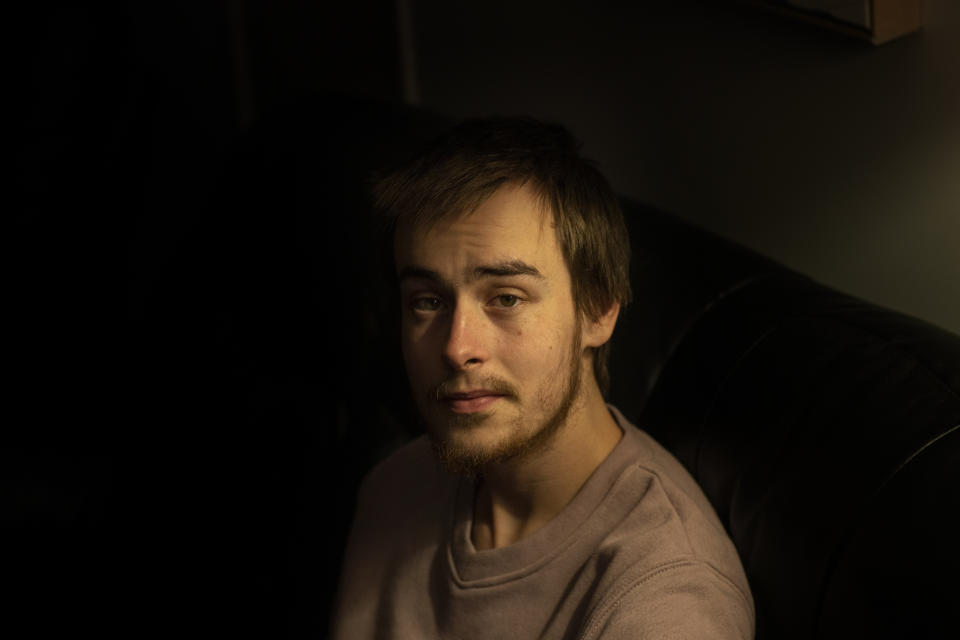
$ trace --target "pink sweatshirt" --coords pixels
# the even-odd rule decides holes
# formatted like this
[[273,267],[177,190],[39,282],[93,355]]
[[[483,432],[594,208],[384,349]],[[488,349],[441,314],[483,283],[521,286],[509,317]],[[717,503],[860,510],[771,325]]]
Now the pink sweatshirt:
[[542,528],[511,546],[478,552],[470,542],[475,484],[446,474],[438,465],[424,436],[401,448],[367,475],[360,489],[357,510],[346,552],[332,628],[336,640],[383,639],[563,638],[567,639],[662,638],[752,639],[755,625],[752,597],[737,552],[699,486],[673,456],[610,407],[625,435],[561,513]]

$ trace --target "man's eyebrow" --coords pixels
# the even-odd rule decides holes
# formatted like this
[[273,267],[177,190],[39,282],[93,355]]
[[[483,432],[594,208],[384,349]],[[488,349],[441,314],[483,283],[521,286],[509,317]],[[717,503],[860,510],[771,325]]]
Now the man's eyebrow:
[[[545,278],[536,267],[519,260],[510,260],[496,263],[476,266],[473,270],[473,279],[480,279],[486,277],[500,277],[529,276],[541,280]],[[408,265],[400,270],[398,277],[401,282],[408,279],[425,279],[440,284],[445,284],[446,280],[437,272],[426,268]]]
[[474,269],[474,277],[477,279],[485,277],[533,276],[538,279],[544,279],[544,277],[536,267],[528,264],[520,260],[511,260],[489,265],[480,265]]

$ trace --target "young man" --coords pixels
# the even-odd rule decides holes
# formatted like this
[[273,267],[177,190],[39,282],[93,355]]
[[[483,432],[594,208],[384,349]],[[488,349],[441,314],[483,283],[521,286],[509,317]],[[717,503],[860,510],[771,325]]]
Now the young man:
[[411,163],[378,183],[377,204],[390,221],[401,302],[402,348],[412,392],[427,434],[402,448],[368,474],[362,486],[345,559],[332,631],[335,638],[752,638],[754,625],[753,603],[739,559],[712,508],[691,477],[671,455],[604,401],[609,341],[621,308],[630,301],[628,237],[617,202],[604,178],[578,155],[577,145],[564,129],[526,119],[469,120],[451,131]]

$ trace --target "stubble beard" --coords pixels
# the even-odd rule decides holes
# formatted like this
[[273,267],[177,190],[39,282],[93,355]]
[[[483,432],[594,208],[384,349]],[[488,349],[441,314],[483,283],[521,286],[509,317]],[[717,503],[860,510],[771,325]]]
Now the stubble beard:
[[[483,467],[490,464],[521,460],[548,448],[566,423],[571,410],[580,393],[582,378],[581,346],[582,332],[578,326],[566,368],[568,383],[558,403],[549,415],[530,436],[523,426],[528,419],[522,413],[512,421],[510,435],[494,447],[482,447],[441,438],[436,429],[427,428],[432,447],[441,465],[449,473],[470,478],[477,478],[481,473]],[[488,414],[477,413],[473,414],[449,414],[444,417],[444,424],[439,433],[448,433],[458,430],[476,428],[492,416]],[[485,383],[485,387],[500,391],[511,391],[512,387],[500,381],[492,380]],[[516,394],[506,394],[505,402],[518,402]],[[564,364],[560,365],[557,375],[563,375]],[[540,396],[541,405],[550,400]]]

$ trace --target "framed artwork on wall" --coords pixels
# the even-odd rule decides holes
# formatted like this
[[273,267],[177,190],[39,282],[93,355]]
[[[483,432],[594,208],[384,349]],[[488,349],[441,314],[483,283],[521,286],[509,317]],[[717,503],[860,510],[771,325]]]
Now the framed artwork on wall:
[[750,3],[793,17],[839,31],[851,36],[867,40],[878,45],[919,30],[923,23],[923,11],[922,0],[754,0]]

